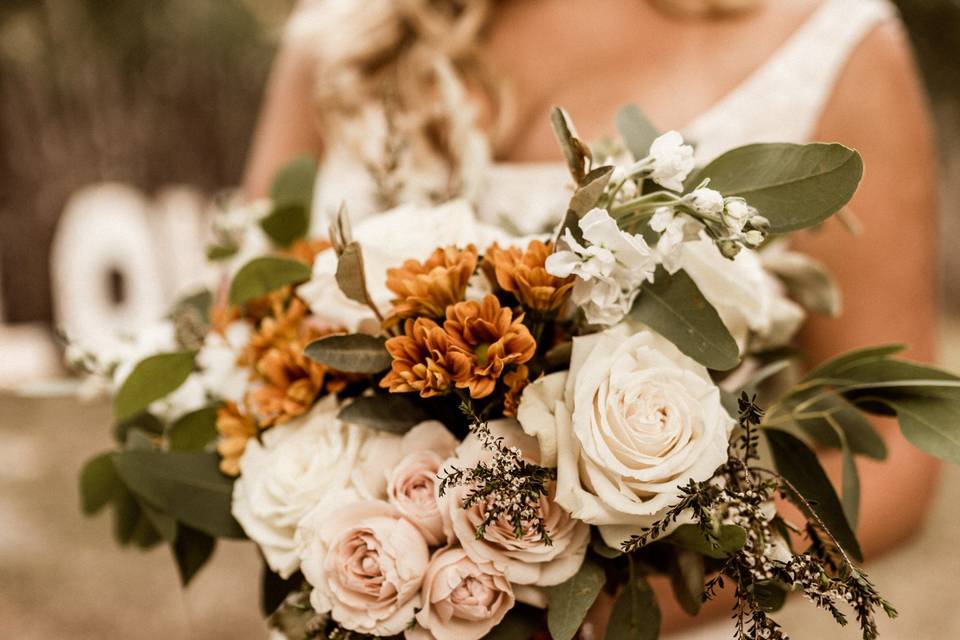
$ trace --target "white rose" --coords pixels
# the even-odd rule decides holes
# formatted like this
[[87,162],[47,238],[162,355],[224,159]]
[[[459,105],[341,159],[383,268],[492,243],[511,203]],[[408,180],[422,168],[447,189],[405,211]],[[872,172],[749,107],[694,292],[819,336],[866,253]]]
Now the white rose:
[[681,485],[708,479],[727,458],[728,437],[734,423],[721,404],[719,389],[711,382],[706,369],[681,353],[673,344],[647,329],[631,335],[623,325],[609,331],[574,339],[570,371],[549,375],[526,388],[517,416],[525,431],[539,438],[547,465],[549,452],[555,452],[557,465],[557,502],[578,519],[597,525],[606,543],[615,547],[661,517],[678,499]]
[[249,537],[259,545],[271,569],[286,578],[293,574],[299,566],[294,537],[298,524],[305,515],[331,493],[351,487],[351,476],[357,466],[363,445],[369,434],[368,429],[344,423],[337,419],[335,401],[320,401],[309,413],[263,433],[262,442],[251,439],[239,461],[241,475],[233,486],[232,513]]
[[[435,208],[423,208],[407,205],[365,219],[353,229],[353,236],[362,246],[367,287],[373,301],[378,308],[386,310],[394,295],[386,286],[386,273],[389,268],[399,267],[407,259],[425,260],[436,248],[450,245],[463,246],[471,244],[484,247],[495,241],[505,244],[510,244],[509,235],[505,232],[477,221],[471,206],[462,200],[456,200]],[[364,324],[375,320],[372,312],[365,306],[350,300],[340,291],[335,278],[337,259],[333,250],[329,249],[316,256],[311,280],[297,288],[297,294],[307,302],[315,315],[333,325],[355,332]]]
[[491,564],[474,562],[461,548],[445,548],[434,553],[424,578],[421,598],[423,607],[416,615],[417,625],[404,633],[408,640],[480,640],[501,621],[515,603],[515,596],[509,580]]
[[[515,535],[513,524],[502,519],[486,527],[483,539],[476,539],[476,529],[486,518],[486,504],[478,504],[468,509],[462,509],[462,501],[471,488],[463,485],[449,489],[439,501],[444,524],[451,539],[456,539],[475,562],[491,562],[515,584],[545,586],[560,584],[574,575],[582,564],[589,538],[589,526],[572,518],[555,501],[555,488],[551,487],[550,494],[540,499],[540,514],[553,543],[546,545],[530,522],[520,538]],[[490,430],[495,436],[502,437],[505,446],[518,448],[529,462],[538,463],[540,456],[537,440],[524,434],[514,420],[500,420],[489,424]],[[476,437],[470,436],[458,447],[456,457],[444,465],[460,468],[471,468],[481,461],[489,461],[491,454]]]
[[757,253],[748,249],[741,250],[733,260],[723,257],[712,240],[702,239],[697,241],[684,243],[680,265],[694,281],[704,296],[714,306],[743,353],[751,342],[766,347],[781,346],[789,341],[800,326],[805,316],[802,309],[787,298],[777,280],[766,272]]
[[650,148],[649,157],[652,162],[651,178],[663,187],[679,192],[683,187],[683,182],[695,166],[695,162],[693,148],[689,145],[684,144],[681,134],[675,131],[668,131],[655,139]]
[[420,588],[429,560],[428,547],[418,530],[392,506],[384,502],[371,500],[356,501],[356,494],[346,492],[327,499],[302,520],[297,535],[302,570],[308,582],[314,587],[310,597],[311,605],[319,614],[330,612],[334,620],[347,629],[378,636],[391,636],[403,632],[413,620],[415,612],[420,606]]

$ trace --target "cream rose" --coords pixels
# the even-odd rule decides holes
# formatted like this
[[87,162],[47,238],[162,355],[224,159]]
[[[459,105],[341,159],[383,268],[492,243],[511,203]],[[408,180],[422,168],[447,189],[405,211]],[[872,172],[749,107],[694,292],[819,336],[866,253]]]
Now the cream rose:
[[387,636],[399,634],[410,625],[420,604],[420,588],[429,560],[429,551],[426,543],[416,527],[400,515],[394,507],[382,501],[356,501],[356,495],[345,492],[322,503],[303,519],[297,533],[303,574],[314,588],[310,597],[311,604],[318,613],[330,612],[334,620],[345,628],[372,635]]
[[[386,310],[394,295],[386,286],[386,273],[389,268],[398,267],[407,259],[423,260],[439,246],[476,244],[484,247],[495,241],[509,243],[509,235],[500,229],[478,222],[470,205],[465,200],[456,200],[435,208],[423,208],[407,205],[366,219],[354,228],[353,237],[362,245],[367,287],[373,301],[380,308]],[[352,332],[359,330],[363,324],[375,320],[372,312],[365,306],[348,299],[340,290],[335,277],[337,261],[334,251],[330,248],[315,258],[311,280],[299,287],[296,293],[307,302],[316,316],[336,326],[343,327]]]
[[545,465],[556,461],[558,473],[556,501],[576,518],[597,525],[606,543],[615,547],[645,526],[649,526],[677,501],[680,487],[690,480],[705,481],[727,457],[728,438],[734,422],[721,405],[719,392],[704,368],[682,354],[673,344],[645,328],[633,334],[623,324],[609,331],[574,339],[570,371],[552,374],[526,388],[517,415],[524,430],[540,439]]
[[786,344],[799,328],[805,316],[803,310],[785,296],[782,288],[765,269],[757,252],[743,248],[733,260],[723,257],[712,240],[703,239],[682,244],[680,265],[694,281],[704,296],[715,308],[743,353],[749,344],[770,348]]
[[[551,545],[545,544],[533,526],[528,526],[521,537],[517,538],[511,523],[501,520],[487,527],[483,539],[477,539],[476,530],[485,518],[486,504],[478,504],[468,509],[462,509],[462,499],[471,488],[461,486],[451,488],[438,500],[448,536],[458,541],[470,558],[477,562],[491,562],[515,584],[524,585],[549,586],[559,584],[574,575],[582,564],[589,539],[589,526],[573,518],[555,502],[555,486],[540,502],[540,512],[552,541]],[[518,448],[526,459],[535,463],[540,459],[536,439],[524,434],[514,420],[502,420],[489,424],[492,433],[504,439],[505,446]],[[457,448],[457,456],[443,465],[464,468],[474,467],[480,460],[488,460],[491,455],[474,436],[470,436]]]
[[447,540],[437,502],[438,473],[447,458],[452,454],[457,442],[451,433],[439,422],[429,421],[416,426],[403,436],[398,448],[402,458],[387,474],[386,492],[388,501],[418,528],[430,546],[445,544]]
[[351,486],[351,476],[369,433],[365,428],[346,424],[336,419],[336,403],[331,399],[317,404],[308,414],[265,432],[261,442],[251,439],[239,461],[241,475],[233,486],[232,513],[249,537],[259,545],[271,569],[286,578],[293,574],[299,566],[294,537],[299,522],[305,515],[331,493]]
[[490,563],[476,563],[461,548],[445,548],[436,552],[431,560],[424,579],[421,596],[422,608],[416,615],[417,626],[404,632],[408,640],[479,640],[498,624],[513,606],[515,601],[513,590],[508,579]]

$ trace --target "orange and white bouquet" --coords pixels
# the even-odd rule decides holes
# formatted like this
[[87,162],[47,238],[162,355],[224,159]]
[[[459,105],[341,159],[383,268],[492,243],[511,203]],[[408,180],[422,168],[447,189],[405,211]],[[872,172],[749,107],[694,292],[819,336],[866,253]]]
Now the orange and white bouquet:
[[[656,638],[661,615],[648,576],[669,573],[677,601],[693,615],[727,583],[734,586],[736,638],[786,638],[772,615],[790,592],[799,592],[844,624],[850,607],[866,638],[876,637],[876,613],[895,614],[858,566],[856,465],[846,463],[841,500],[817,460],[814,447],[840,448],[844,456],[884,457],[886,448],[865,414],[897,415],[907,439],[938,457],[959,462],[960,379],[936,369],[898,359],[895,345],[859,350],[792,377],[790,342],[807,312],[834,313],[837,296],[818,264],[785,248],[782,236],[820,223],[843,208],[857,188],[863,166],[857,153],[838,144],[760,144],[735,149],[700,169],[678,132],[657,133],[633,106],[617,118],[622,140],[595,152],[578,139],[565,112],[555,109],[552,120],[575,184],[566,216],[549,235],[521,237],[478,221],[464,200],[432,208],[404,205],[352,227],[344,206],[324,239],[309,238],[313,163],[299,159],[279,174],[271,200],[234,213],[220,223],[210,257],[224,262],[227,285],[189,298],[120,354],[71,353],[113,391],[117,448],[89,461],[80,479],[88,513],[112,504],[121,544],[170,544],[185,584],[204,565],[219,538],[249,538],[265,562],[264,609],[277,633],[297,638],[573,638],[586,620],[611,638]],[[614,600],[611,615],[590,621],[590,610],[598,599]],[[800,520],[790,520],[777,510],[778,496],[799,506]]]

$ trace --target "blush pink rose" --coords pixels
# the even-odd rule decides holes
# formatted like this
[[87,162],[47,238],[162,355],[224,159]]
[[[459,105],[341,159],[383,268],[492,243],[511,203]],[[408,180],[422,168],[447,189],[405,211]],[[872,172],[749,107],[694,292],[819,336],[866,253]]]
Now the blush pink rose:
[[[477,540],[476,531],[485,518],[487,503],[479,503],[468,509],[462,509],[462,499],[472,488],[462,486],[449,489],[439,500],[441,514],[448,537],[457,540],[467,554],[476,562],[491,562],[516,585],[552,586],[561,583],[576,574],[583,561],[590,536],[589,525],[573,518],[555,502],[555,488],[551,482],[549,495],[541,497],[540,512],[552,543],[546,544],[532,523],[528,523],[521,537],[517,537],[512,523],[502,519],[486,527],[483,538]],[[536,439],[524,434],[517,423],[511,420],[502,420],[490,423],[491,432],[502,438],[506,446],[518,448],[528,461],[535,462],[539,461],[539,449]],[[456,457],[447,464],[460,468],[469,468],[481,460],[489,460],[490,454],[475,437],[468,437],[457,449]]]
[[308,582],[314,587],[309,601],[318,613],[330,612],[334,620],[345,628],[368,634],[386,636],[398,634],[409,626],[420,603],[420,588],[429,560],[428,547],[418,529],[400,515],[394,507],[384,502],[369,500],[354,501],[357,493],[346,492],[319,506],[305,517],[297,531],[302,570]]
[[417,625],[405,632],[407,640],[479,640],[498,624],[515,603],[514,593],[508,579],[490,563],[475,563],[461,548],[444,548],[434,554],[424,578],[421,597],[423,606],[416,615]]
[[429,546],[438,546],[446,543],[447,538],[444,532],[443,520],[438,508],[437,488],[438,482],[437,475],[446,458],[433,451],[418,451],[406,455],[389,475],[387,485],[387,496],[390,503],[419,529]]

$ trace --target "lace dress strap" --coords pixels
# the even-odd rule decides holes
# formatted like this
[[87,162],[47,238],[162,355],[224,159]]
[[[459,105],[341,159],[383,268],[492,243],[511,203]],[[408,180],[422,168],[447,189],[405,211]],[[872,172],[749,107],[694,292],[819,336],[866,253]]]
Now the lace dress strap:
[[773,141],[806,142],[812,135],[841,70],[858,45],[879,23],[896,16],[896,8],[887,0],[827,0],[813,14],[762,67],[713,107],[689,124],[685,132],[686,137],[696,143],[698,160],[704,163],[733,147],[748,143]]

